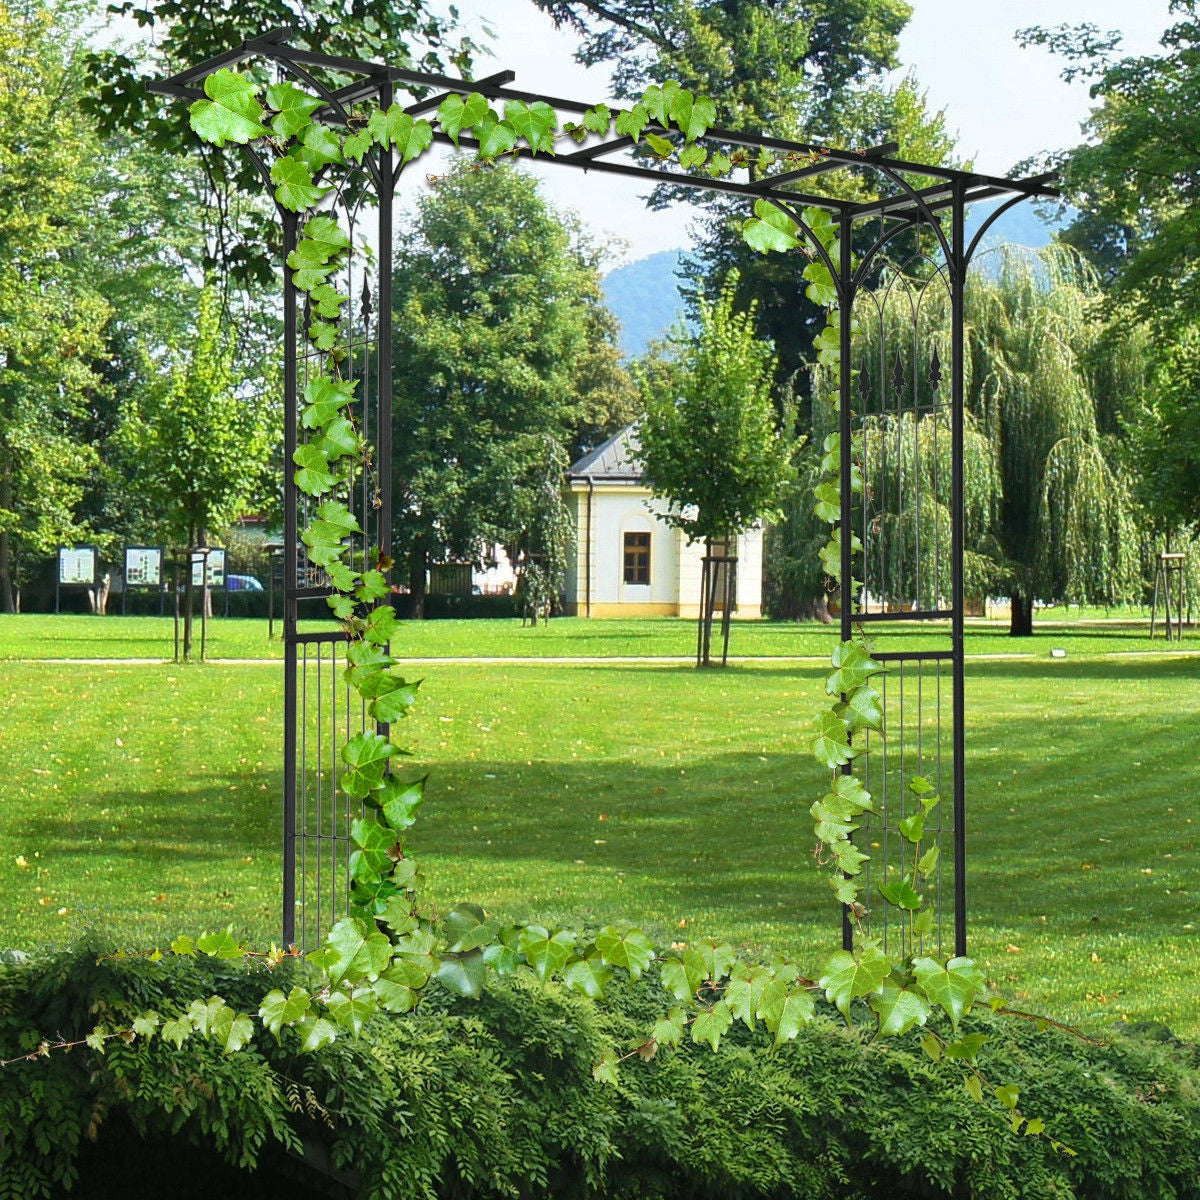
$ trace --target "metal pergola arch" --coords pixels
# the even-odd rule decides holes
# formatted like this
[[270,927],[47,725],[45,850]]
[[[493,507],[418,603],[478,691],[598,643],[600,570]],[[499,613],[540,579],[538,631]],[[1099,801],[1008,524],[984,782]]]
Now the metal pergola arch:
[[[749,164],[727,178],[711,179],[634,158],[634,138],[590,136],[576,149],[546,159],[560,165],[769,202],[784,210],[834,277],[840,307],[841,565],[840,623],[843,641],[868,622],[883,642],[898,621],[920,624],[940,646],[906,650],[903,637],[874,654],[891,668],[884,682],[885,728],[853,762],[882,799],[881,812],[858,836],[879,850],[869,870],[889,872],[889,837],[899,843],[898,823],[906,814],[903,778],[929,773],[944,787],[943,768],[948,757],[952,815],[939,819],[934,837],[952,841],[952,889],[936,879],[936,948],[942,951],[943,919],[952,910],[954,953],[966,954],[964,711],[964,290],[968,268],[988,229],[1005,211],[1028,198],[1056,196],[1051,174],[1011,179],[901,159],[894,141],[859,151],[712,128],[702,140],[722,146],[773,152],[785,167],[757,177]],[[341,915],[349,899],[349,823],[362,807],[337,791],[337,739],[369,724],[337,673],[342,632],[301,633],[300,616],[320,613],[331,590],[305,570],[298,535],[307,500],[284,471],[284,631],[285,653],[283,942],[309,946],[327,917]],[[347,370],[362,381],[360,421],[378,440],[377,476],[363,483],[357,514],[365,532],[358,552],[390,551],[392,342],[391,336],[393,200],[401,169],[393,151],[375,147],[357,168],[347,163],[336,179],[327,168],[321,183],[334,185],[329,205],[353,230],[366,199],[376,208],[378,262],[351,259],[346,289],[361,300],[348,319],[351,351]],[[257,61],[304,86],[326,103],[318,118],[347,125],[357,104],[390,107],[401,94],[411,115],[434,111],[447,95],[479,92],[489,99],[547,103],[557,111],[581,115],[591,104],[513,88],[510,70],[471,80],[320,53],[291,43],[292,31],[283,27],[149,86],[157,94],[188,101],[204,97],[197,84],[216,69]],[[873,576],[873,536],[882,541],[882,513],[872,517],[869,487],[856,514],[851,484],[851,435],[857,426],[886,459],[894,429],[899,457],[910,411],[913,431],[931,417],[934,429],[934,492],[937,488],[937,427],[948,416],[950,442],[949,589],[944,596],[940,539],[934,536],[932,602],[921,602],[931,586],[920,543],[920,488],[914,483],[916,545],[894,576],[910,572],[912,594],[884,604],[886,546],[879,546],[880,575]],[[927,229],[941,260],[921,289],[939,280],[949,294],[950,402],[942,403],[942,364],[936,346],[922,373],[915,314],[912,363],[904,364],[898,347],[887,400],[885,321],[880,310],[880,366],[876,375],[855,365],[855,306],[884,266],[884,252],[899,235]],[[304,433],[297,422],[300,388],[311,356],[299,330],[298,293],[284,272],[285,459],[289,462]],[[870,171],[888,193],[864,203],[803,191],[810,178],[845,171]],[[828,211],[838,226],[840,253],[835,263],[802,216],[809,206]],[[981,200],[1002,201],[967,241],[966,208]],[[854,264],[853,237],[869,219],[879,222],[879,233]],[[297,216],[280,207],[284,259],[297,242]],[[902,530],[909,498],[900,496],[889,519]],[[270,169],[254,147],[243,147],[268,184]],[[951,712],[943,722],[943,672],[948,668]],[[843,944],[850,949],[854,926],[843,909]],[[853,549],[855,517],[861,517],[864,549]],[[458,140],[468,151],[478,145],[466,131]],[[856,596],[850,583],[856,569],[864,587]],[[888,940],[886,915],[873,932]],[[435,127],[435,144],[454,144]],[[873,381],[878,383],[878,412],[871,399]],[[949,230],[938,218],[948,210]]]

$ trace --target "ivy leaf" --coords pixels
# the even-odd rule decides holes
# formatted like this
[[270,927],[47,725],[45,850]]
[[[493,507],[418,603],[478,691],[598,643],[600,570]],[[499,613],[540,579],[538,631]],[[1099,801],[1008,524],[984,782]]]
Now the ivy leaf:
[[910,990],[890,986],[884,986],[880,993],[869,996],[868,1004],[878,1017],[878,1032],[880,1036],[897,1036],[905,1033],[916,1025],[924,1025],[930,1013],[929,1005],[920,995]]
[[834,843],[831,847],[835,856],[837,869],[847,875],[857,875],[860,871],[863,863],[869,860],[869,856],[857,848],[850,840]]
[[312,290],[309,294],[314,310],[320,317],[336,321],[340,316],[341,307],[349,297],[338,292],[336,288],[328,284],[324,284]]
[[324,352],[330,352],[335,346],[338,339],[338,328],[336,324],[324,321],[315,317],[308,325],[308,336],[316,348]]
[[598,1083],[605,1083],[616,1086],[618,1079],[618,1060],[615,1052],[610,1049],[603,1052],[600,1060],[593,1068],[593,1080]]
[[376,994],[371,985],[356,988],[349,994],[343,991],[333,991],[326,1002],[327,1008],[337,1025],[341,1028],[350,1030],[356,1039],[360,1036],[364,1022],[376,1011]]
[[410,1011],[415,1008],[418,1001],[418,990],[406,983],[400,982],[395,978],[396,968],[391,968],[370,985],[381,1008],[390,1013],[402,1013]]
[[936,867],[940,856],[940,850],[937,846],[933,846],[923,854],[918,862],[917,867],[921,875],[927,878],[932,874]]
[[[803,269],[802,276],[808,284],[805,290],[806,297],[820,308],[835,308],[839,302],[838,292],[828,268],[822,260],[814,260]],[[835,243],[830,252],[832,260],[836,262],[840,253]],[[840,357],[840,338],[837,350]]]
[[682,91],[680,83],[674,80],[667,80],[662,85],[650,84],[643,94],[642,102],[651,117],[659,124],[665,128],[670,122],[672,108]]
[[186,1014],[180,1014],[177,1018],[164,1020],[160,1035],[163,1040],[174,1044],[176,1049],[180,1049],[183,1043],[193,1032],[193,1027],[190,1020]]
[[1008,1084],[998,1086],[994,1089],[996,1097],[1003,1105],[1011,1110],[1015,1109],[1019,1098],[1019,1090],[1016,1085]]
[[457,147],[460,132],[482,120],[485,114],[490,111],[487,99],[479,93],[472,93],[465,97],[456,94],[447,96],[440,105],[437,111],[438,125]]
[[561,971],[575,951],[575,936],[568,931],[560,930],[551,935],[546,928],[536,925],[530,925],[521,930],[518,941],[518,947],[539,980],[543,982],[549,977]]
[[969,1061],[974,1060],[988,1039],[987,1035],[975,1032],[947,1044],[944,1048],[944,1053],[947,1058]]
[[858,957],[844,950],[835,952],[828,961],[818,983],[825,991],[827,999],[834,1003],[848,1022],[851,1002],[856,998],[878,991],[880,986],[891,970],[891,964],[888,958],[876,948],[867,946]]
[[687,949],[682,958],[674,957],[666,958],[661,969],[660,976],[663,987],[674,995],[676,999],[685,1002],[695,1000],[695,994],[706,977],[704,961],[694,949]]
[[254,1023],[248,1015],[236,1013],[234,1009],[226,1006],[218,1011],[212,1022],[209,1034],[211,1038],[219,1043],[226,1054],[234,1053],[242,1048],[254,1037]]
[[835,710],[852,733],[865,728],[882,730],[884,715],[880,702],[880,693],[869,685],[864,684],[855,689],[848,696],[846,701],[835,706]]
[[320,262],[326,262],[350,246],[350,238],[334,218],[322,214],[310,219],[306,224],[303,231],[304,240],[298,245],[298,249],[306,242],[313,243],[317,252],[321,255]]
[[277,138],[285,141],[301,133],[310,126],[312,114],[322,106],[322,101],[299,88],[289,80],[270,85],[266,93],[267,105],[278,114],[272,119],[272,129]]
[[622,935],[614,926],[608,926],[599,931],[595,940],[596,948],[606,964],[626,969],[636,981],[655,957],[652,943],[640,930],[632,929]]
[[191,128],[199,137],[222,148],[229,140],[237,144],[246,144],[258,138],[268,136],[270,131],[262,124],[263,108],[257,97],[255,85],[248,78],[226,68],[222,68],[205,78],[204,91],[208,99],[195,100],[189,110]]
[[651,133],[646,133],[644,140],[657,157],[664,159],[670,158],[674,151],[672,143],[662,136]]
[[568,963],[563,973],[563,980],[566,985],[593,1000],[603,998],[606,987],[613,974],[613,967],[606,965],[600,954],[594,954],[585,959],[577,959]]
[[845,878],[840,876],[832,875],[828,877],[837,900],[842,903],[848,905],[855,903],[862,889],[861,882],[853,878]]
[[555,150],[554,130],[558,124],[558,117],[554,109],[544,101],[538,101],[528,104],[522,100],[512,99],[505,103],[505,120],[519,137],[523,137],[535,155],[540,150],[553,154]]
[[868,651],[858,641],[845,641],[836,645],[832,657],[832,662],[835,669],[829,676],[826,683],[826,694],[833,695],[840,693],[849,694],[866,682],[874,675],[884,670],[883,665],[872,659]]
[[611,113],[607,105],[602,102],[597,104],[583,113],[583,124],[585,129],[591,132],[602,134],[607,134],[611,120]]
[[290,153],[311,170],[314,174],[327,165],[343,162],[342,144],[336,134],[326,126],[318,123],[311,123],[304,133],[300,146]]
[[384,604],[373,609],[367,619],[367,624],[362,635],[369,641],[378,645],[383,645],[390,642],[399,627],[394,608],[389,604]]
[[809,991],[803,987],[788,992],[780,1011],[776,1028],[774,1046],[778,1047],[797,1036],[801,1028],[811,1022],[815,1015],[815,1002]]
[[984,977],[973,960],[961,957],[952,958],[944,968],[935,959],[920,956],[913,961],[913,974],[931,1004],[940,1006],[948,1015],[955,1030],[964,1012],[968,1010],[976,997],[984,991],[986,984]]
[[656,1021],[652,1033],[653,1039],[660,1045],[676,1047],[680,1044],[685,1026],[686,1018],[683,1009],[674,1006],[666,1016]]
[[352,879],[367,882],[378,879],[389,869],[392,860],[391,856],[396,846],[396,832],[371,818],[356,818],[351,823],[350,835],[352,843],[358,848],[351,853],[348,864]]
[[323,502],[317,508],[315,514],[316,519],[339,531],[339,536],[343,537],[355,534],[362,533],[362,529],[353,513],[349,509],[344,502],[333,500]]
[[369,119],[368,130],[377,142],[386,147],[393,147],[400,153],[402,166],[420,155],[431,145],[433,138],[433,128],[427,119],[415,119],[398,104],[394,104],[385,112],[374,112]]
[[491,111],[473,127],[472,131],[479,143],[479,155],[483,158],[495,158],[512,150],[516,146],[517,136],[515,131],[507,121],[500,121]]
[[301,1052],[306,1053],[312,1053],[334,1042],[337,1037],[337,1030],[335,1024],[324,1018],[310,1015],[299,1024],[298,1030],[301,1040]]
[[183,956],[194,957],[196,952],[196,948],[195,944],[191,938],[185,935],[181,935],[172,941],[170,945],[170,949],[172,953],[178,956]]
[[761,253],[791,250],[799,244],[799,226],[790,216],[765,198],[755,201],[754,210],[755,216],[747,220],[742,227],[743,238],[751,248]]
[[369,929],[361,919],[348,917],[337,922],[326,937],[325,944],[330,953],[324,965],[331,983],[335,986],[344,979],[354,982],[364,979],[373,980],[386,968],[391,958],[391,945],[388,938],[376,928]]
[[702,166],[707,159],[707,151],[695,144],[685,146],[679,153],[679,163],[685,169]]
[[369,129],[364,128],[349,134],[343,142],[342,148],[345,158],[357,164],[361,164],[363,158],[375,142]]
[[850,745],[848,731],[844,722],[834,711],[824,711],[818,718],[818,734],[812,745],[813,753],[817,760],[833,770],[849,762],[860,752],[860,748]]
[[416,813],[425,797],[425,777],[411,782],[403,782],[394,775],[388,775],[380,788],[376,798],[385,821],[398,832],[408,828],[416,819]]
[[351,421],[344,417],[339,417],[329,423],[319,444],[328,461],[333,462],[343,457],[358,455],[362,449],[362,442]]
[[736,961],[736,954],[732,946],[726,942],[719,942],[711,938],[706,938],[696,942],[693,948],[700,958],[703,965],[704,978],[717,985],[730,971]]
[[148,1040],[152,1038],[159,1025],[159,1018],[155,1012],[150,1011],[134,1018],[132,1027],[135,1034]]
[[723,153],[718,152],[713,154],[709,160],[706,169],[708,175],[712,178],[723,178],[731,173],[733,166],[732,159]]
[[201,952],[209,956],[224,960],[234,960],[241,959],[245,952],[245,945],[237,941],[232,934],[232,924],[224,930],[216,933],[205,933],[196,940],[196,948]]
[[716,104],[706,96],[695,97],[688,91],[681,88],[671,104],[670,117],[684,134],[687,142],[691,143],[704,134],[716,121]]
[[925,796],[936,791],[935,786],[927,779],[921,776],[914,776],[910,781],[908,785],[909,790],[915,795],[920,796]]
[[384,676],[389,686],[377,689],[377,694],[368,706],[370,715],[378,722],[390,724],[402,719],[415,702],[417,684],[409,684],[402,679],[391,676]]
[[840,521],[841,507],[840,492],[836,484],[829,482],[823,482],[814,489],[814,495],[817,502],[814,506],[814,513],[820,520],[831,523]]
[[498,975],[513,975],[525,961],[518,951],[519,932],[515,926],[505,926],[499,931],[498,940],[483,949],[483,959]]
[[336,482],[336,476],[328,469],[329,463],[318,443],[311,442],[300,446],[293,454],[293,461],[300,469],[295,473],[294,482],[299,489],[309,495],[316,496],[330,491]]
[[84,1039],[87,1046],[98,1053],[104,1054],[105,1050],[105,1043],[108,1035],[106,1029],[103,1025],[98,1025],[91,1030]]
[[718,1049],[720,1039],[733,1023],[733,1015],[728,1005],[722,1001],[714,1005],[712,1009],[699,1012],[692,1023],[692,1041],[698,1044],[707,1043],[714,1051]]
[[330,189],[314,185],[311,171],[306,164],[289,155],[280,158],[273,164],[270,175],[272,183],[276,184],[275,197],[279,204],[290,211],[301,212],[315,205]]
[[[366,603],[389,596],[391,592],[391,587],[383,573],[376,570],[369,570],[361,574],[361,580],[356,592],[356,596],[361,602]],[[390,641],[390,635],[382,641]],[[375,608],[374,612],[382,610]]]
[[651,120],[646,106],[639,102],[634,105],[631,109],[618,111],[616,118],[615,131],[618,135],[632,137],[635,142],[640,138],[642,132]]
[[193,1028],[203,1036],[211,1036],[216,1018],[221,1011],[227,1008],[226,1002],[220,996],[211,996],[207,1002],[199,999],[193,1001],[188,1009],[188,1016]]
[[898,829],[909,842],[914,844],[920,841],[923,835],[924,813],[917,813],[898,822]]
[[373,731],[367,730],[356,734],[341,747],[340,756],[347,769],[341,777],[341,788],[352,798],[363,798],[381,784],[386,761],[397,752],[387,738]]
[[880,885],[878,890],[885,900],[897,907],[909,911],[915,912],[920,908],[921,898],[906,880],[902,879]]
[[449,953],[464,953],[481,948],[495,940],[500,924],[495,918],[487,918],[482,909],[472,904],[460,904],[448,913],[443,921],[442,928]]
[[849,774],[838,774],[835,779],[833,787],[834,794],[840,799],[852,805],[860,811],[867,811],[878,814],[872,796],[862,783],[856,776]]
[[982,1085],[979,1077],[975,1075],[970,1075],[965,1078],[964,1085],[969,1096],[978,1103],[983,1103]]
[[274,989],[265,996],[259,1008],[259,1016],[266,1028],[279,1040],[282,1026],[296,1024],[311,1012],[311,998],[305,990],[296,985],[286,997],[282,991]]
[[758,968],[753,971],[740,974],[736,973],[726,988],[725,1000],[735,1018],[742,1020],[748,1029],[753,1029],[764,993],[768,986],[775,981],[774,975],[766,969]]
[[481,995],[486,977],[486,966],[481,952],[477,950],[464,955],[446,959],[442,962],[435,975],[436,980],[449,990],[463,997],[477,999]]

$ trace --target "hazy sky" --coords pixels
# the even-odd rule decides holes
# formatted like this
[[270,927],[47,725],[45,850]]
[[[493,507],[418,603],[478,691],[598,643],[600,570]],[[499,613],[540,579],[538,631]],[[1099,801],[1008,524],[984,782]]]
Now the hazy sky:
[[[1022,50],[1013,39],[1016,30],[1033,24],[1053,26],[1085,22],[1123,31],[1125,49],[1131,53],[1151,52],[1170,21],[1168,0],[912,0],[915,15],[901,38],[901,60],[927,90],[932,108],[945,108],[949,127],[958,133],[960,153],[973,158],[980,170],[1000,175],[1029,154],[1076,144],[1089,104],[1087,82],[1065,83],[1059,78],[1060,62],[1041,49]],[[476,26],[483,15],[498,29],[494,59],[479,62],[479,76],[504,66],[515,70],[520,88],[593,101],[606,97],[608,72],[603,69],[586,70],[573,62],[573,41],[524,0],[458,0],[459,11]],[[576,209],[598,236],[625,240],[631,258],[691,243],[687,229],[692,214],[685,208],[669,213],[648,213],[638,199],[644,185],[550,166],[538,170],[554,203]]]

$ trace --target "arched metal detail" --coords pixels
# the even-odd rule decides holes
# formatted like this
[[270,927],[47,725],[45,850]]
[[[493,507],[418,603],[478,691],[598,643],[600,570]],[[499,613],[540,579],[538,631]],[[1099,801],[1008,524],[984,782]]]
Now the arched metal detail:
[[[771,152],[780,166],[764,175],[748,165],[717,179],[638,159],[632,137],[598,136],[550,160],[566,167],[771,202],[793,219],[816,257],[831,271],[840,301],[841,636],[868,630],[885,665],[883,730],[872,734],[852,765],[880,795],[882,812],[861,834],[874,858],[867,896],[895,864],[892,853],[906,809],[907,775],[928,774],[943,797],[937,839],[946,849],[936,881],[935,929],[928,949],[939,951],[952,923],[955,954],[966,949],[964,714],[964,354],[963,299],[967,267],[983,233],[1003,211],[1026,198],[1055,195],[1051,174],[1015,180],[903,160],[894,142],[857,151],[714,128],[705,139],[724,148]],[[305,575],[299,535],[306,504],[287,471],[284,490],[285,596],[284,859],[283,938],[307,947],[347,902],[350,805],[338,790],[337,741],[368,721],[342,681],[345,635],[303,627],[303,616],[322,612],[329,588]],[[394,154],[374,149],[359,168],[327,169],[330,211],[356,232],[371,207],[378,258],[372,264],[356,251],[345,274],[351,296],[351,368],[360,379],[357,417],[377,447],[377,477],[349,498],[367,534],[355,551],[365,560],[389,552],[391,514],[392,202],[401,167]],[[591,104],[514,89],[511,71],[474,81],[325,54],[289,42],[290,30],[277,30],[151,86],[161,95],[193,102],[204,77],[219,67],[264,62],[317,93],[337,122],[351,121],[357,105],[392,106],[397,91],[410,115],[430,112],[449,94],[476,91],[493,100],[541,101],[576,117]],[[904,351],[877,338],[877,364],[863,363],[864,330],[855,331],[854,308],[896,237],[929,227],[941,255],[911,305]],[[301,330],[298,294],[284,272],[285,462],[304,438],[298,410],[310,360]],[[888,580],[886,545],[872,563],[872,522],[882,517],[881,498],[851,491],[851,468],[886,478],[883,454],[898,439],[896,504],[888,497],[888,520],[915,533]],[[878,199],[856,203],[804,189],[825,173],[868,171],[888,188]],[[925,295],[936,280],[947,290],[945,330],[927,355],[920,334]],[[810,206],[826,210],[837,224],[841,244],[835,262],[803,215]],[[1004,201],[968,246],[964,236],[964,210],[981,199]],[[921,535],[931,504],[949,508],[948,569],[940,511],[933,539]],[[285,260],[301,233],[294,214],[280,212]],[[881,327],[902,283],[894,277],[874,303]],[[870,220],[882,225],[858,263],[852,247]],[[938,477],[924,498],[919,483],[924,454],[931,454]],[[842,911],[843,940],[849,947],[853,931],[849,911]],[[871,933],[893,936],[880,912]],[[261,154],[247,148],[261,175],[270,176]],[[945,438],[949,441],[949,482],[942,478]],[[466,130],[458,140],[469,151],[478,145]],[[854,548],[855,528],[862,530],[863,550]],[[434,143],[451,144],[435,127]],[[935,181],[918,188],[909,178]]]

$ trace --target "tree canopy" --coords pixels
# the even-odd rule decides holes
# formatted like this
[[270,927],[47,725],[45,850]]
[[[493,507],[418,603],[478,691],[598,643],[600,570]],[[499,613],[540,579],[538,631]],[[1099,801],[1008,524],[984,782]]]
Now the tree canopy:
[[418,204],[414,222],[399,241],[395,281],[394,530],[397,545],[409,550],[414,598],[421,595],[428,560],[478,560],[491,544],[520,543],[522,514],[528,515],[530,490],[539,492],[550,441],[569,453],[628,420],[632,391],[618,360],[615,322],[602,304],[595,251],[545,204],[533,179],[516,167],[464,168],[443,179]]

